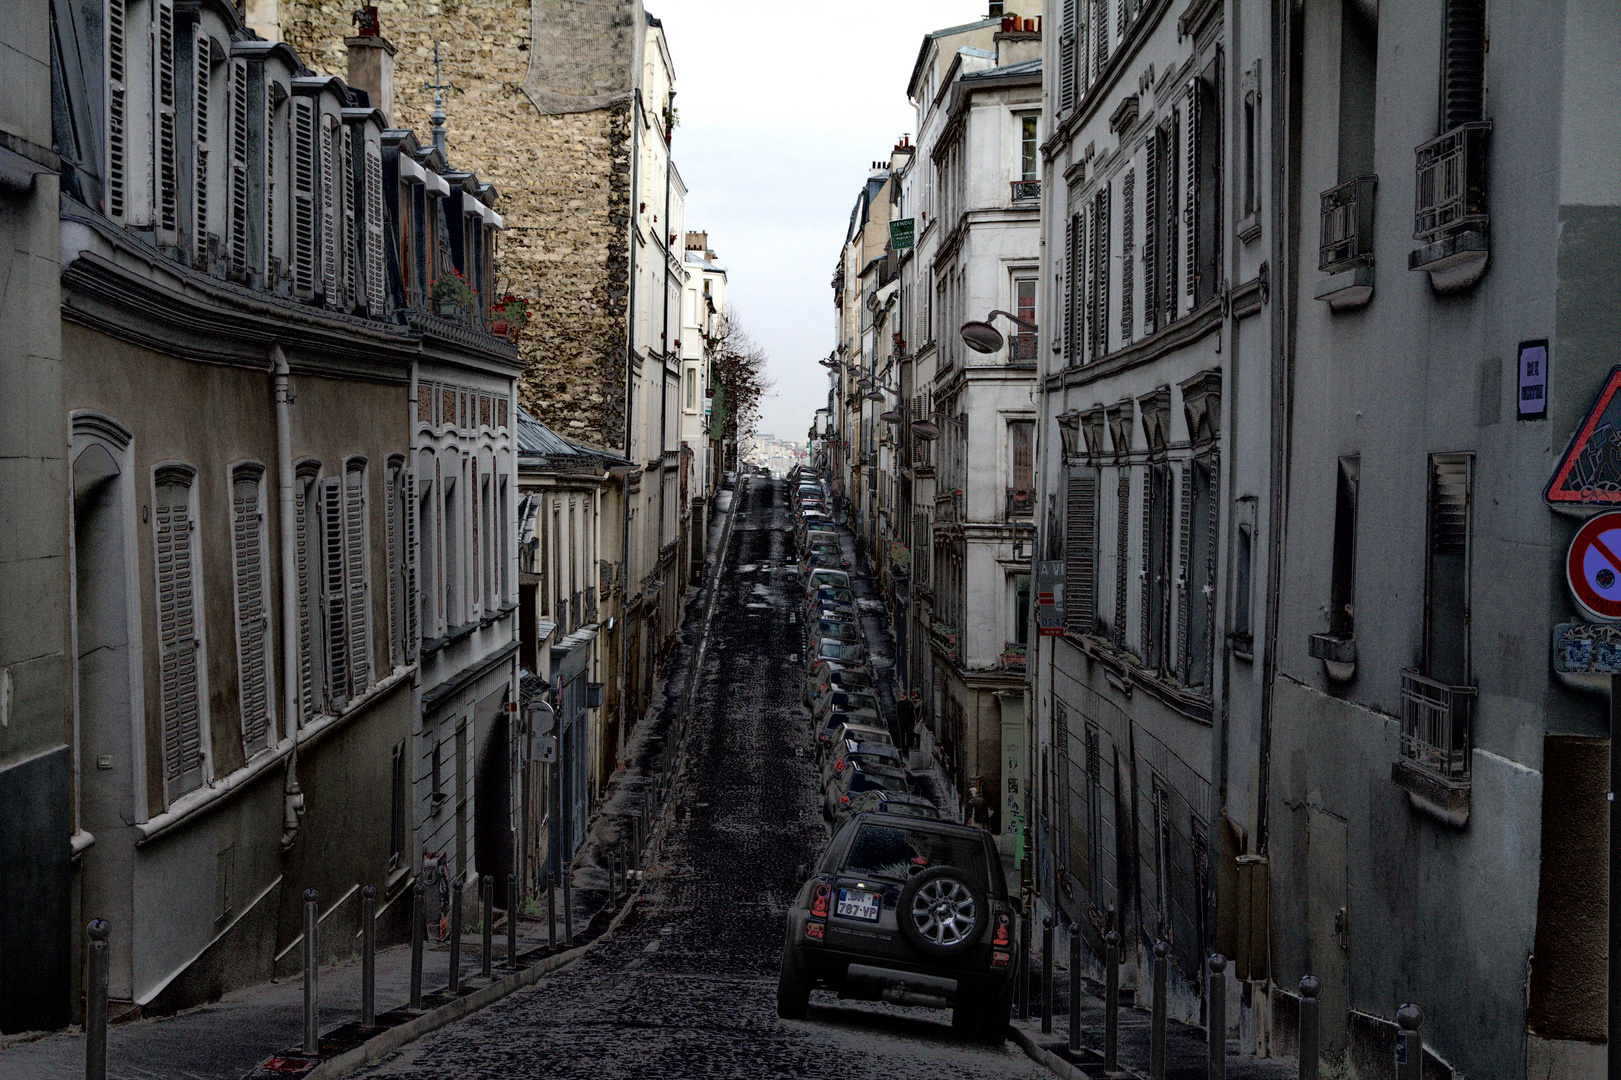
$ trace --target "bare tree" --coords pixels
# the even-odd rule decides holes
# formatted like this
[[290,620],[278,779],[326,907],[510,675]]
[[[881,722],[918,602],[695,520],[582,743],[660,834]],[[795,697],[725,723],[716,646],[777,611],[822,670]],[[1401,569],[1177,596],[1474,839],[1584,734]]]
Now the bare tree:
[[735,306],[729,305],[719,333],[709,339],[710,355],[713,365],[716,393],[711,415],[711,435],[729,444],[727,451],[727,467],[735,467],[735,452],[739,441],[754,436],[760,417],[760,400],[772,384],[765,374],[767,354],[743,327]]

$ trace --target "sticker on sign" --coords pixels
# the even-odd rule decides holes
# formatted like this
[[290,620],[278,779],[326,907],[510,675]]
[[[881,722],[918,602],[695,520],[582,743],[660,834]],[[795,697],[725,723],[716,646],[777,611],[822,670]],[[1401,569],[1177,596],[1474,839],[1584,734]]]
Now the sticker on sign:
[[1621,619],[1621,512],[1609,512],[1597,516],[1584,523],[1572,541],[1566,561],[1567,581],[1574,597],[1580,607],[1595,618],[1607,620]]

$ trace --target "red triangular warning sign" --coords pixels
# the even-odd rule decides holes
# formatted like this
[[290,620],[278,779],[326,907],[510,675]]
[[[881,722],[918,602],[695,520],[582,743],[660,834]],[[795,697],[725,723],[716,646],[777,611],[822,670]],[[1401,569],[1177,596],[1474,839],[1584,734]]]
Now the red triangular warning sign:
[[1612,368],[1588,413],[1576,431],[1544,493],[1545,501],[1560,506],[1621,504],[1621,366]]

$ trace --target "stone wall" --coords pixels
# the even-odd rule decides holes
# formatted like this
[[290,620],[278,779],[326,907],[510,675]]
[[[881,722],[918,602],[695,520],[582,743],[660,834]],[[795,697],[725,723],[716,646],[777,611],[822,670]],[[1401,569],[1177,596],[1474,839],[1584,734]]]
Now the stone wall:
[[[518,385],[522,404],[560,434],[619,450],[625,442],[625,368],[629,280],[630,86],[635,67],[635,18],[641,6],[621,0],[574,0],[531,8],[530,0],[383,0],[378,4],[383,36],[396,46],[394,127],[412,127],[424,144],[430,141],[435,41],[440,44],[443,81],[452,85],[444,100],[449,160],[495,185],[506,228],[499,239],[498,289],[530,297],[532,317],[518,344],[527,368]],[[281,0],[281,35],[314,70],[343,77],[348,67],[345,45],[357,0]],[[547,55],[531,64],[531,42],[539,40]]]

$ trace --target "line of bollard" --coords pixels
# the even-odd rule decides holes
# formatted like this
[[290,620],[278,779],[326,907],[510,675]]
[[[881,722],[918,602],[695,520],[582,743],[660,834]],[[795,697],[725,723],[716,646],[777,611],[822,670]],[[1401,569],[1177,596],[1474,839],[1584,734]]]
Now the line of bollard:
[[1079,1053],[1081,1046],[1081,1008],[1080,977],[1082,958],[1082,944],[1080,923],[1071,923],[1069,930],[1069,957],[1070,985],[1067,1034],[1069,1050],[1073,1053]]
[[318,1001],[318,960],[319,900],[317,890],[311,888],[304,892],[305,909],[303,953],[304,963],[304,1029],[303,1052],[309,1056],[319,1056]]
[[1320,1026],[1320,981],[1317,977],[1307,974],[1299,981],[1300,1000],[1298,1080],[1318,1080],[1320,1061],[1319,1048]]
[[481,975],[486,982],[492,979],[493,949],[494,876],[486,874],[482,879],[483,904],[482,915],[482,962]]
[[107,1070],[108,987],[110,966],[108,937],[110,932],[109,922],[95,918],[86,926],[89,939],[89,979],[86,991],[86,1057],[85,1074],[86,1080],[106,1080]]
[[425,883],[419,878],[412,887],[412,924],[410,994],[409,1009],[415,1013],[422,1010],[424,951],[426,926],[425,897]]
[[507,967],[512,970],[518,970],[518,958],[517,935],[519,912],[516,875],[510,872],[507,877]]
[[376,887],[368,884],[362,890],[362,1025],[367,1028],[375,1027],[376,1006]]
[[1226,982],[1225,973],[1227,961],[1221,954],[1214,954],[1209,959],[1208,1047],[1209,1057],[1208,1080],[1226,1080]]
[[463,918],[463,889],[465,885],[465,875],[459,875],[451,881],[450,896],[450,929],[448,975],[447,989],[453,995],[460,992],[460,958]]
[[1152,997],[1150,1063],[1150,1080],[1165,1080],[1168,1003],[1168,947],[1166,941],[1160,940],[1153,947]]
[[1030,1013],[1030,954],[1032,930],[1030,911],[1027,906],[1020,914],[1020,940],[1018,998],[1019,1017],[1020,1021],[1028,1021]]
[[557,946],[557,923],[555,883],[548,871],[545,880],[545,884],[547,899],[548,923],[548,932],[547,943],[549,949],[555,951]]
[[1104,1071],[1110,1073],[1117,1072],[1119,1005],[1119,963],[1121,938],[1117,931],[1111,930],[1105,936],[1106,951],[1105,960],[1105,1026]]
[[1053,1030],[1053,951],[1054,945],[1053,918],[1049,915],[1043,918],[1043,930],[1042,953],[1043,962],[1042,981],[1042,1019],[1041,1034],[1050,1035]]
[[1396,1017],[1399,1028],[1396,1045],[1396,1080],[1423,1080],[1423,1039],[1421,1030],[1424,1020],[1423,1010],[1415,1003],[1406,1003],[1398,1011]]

